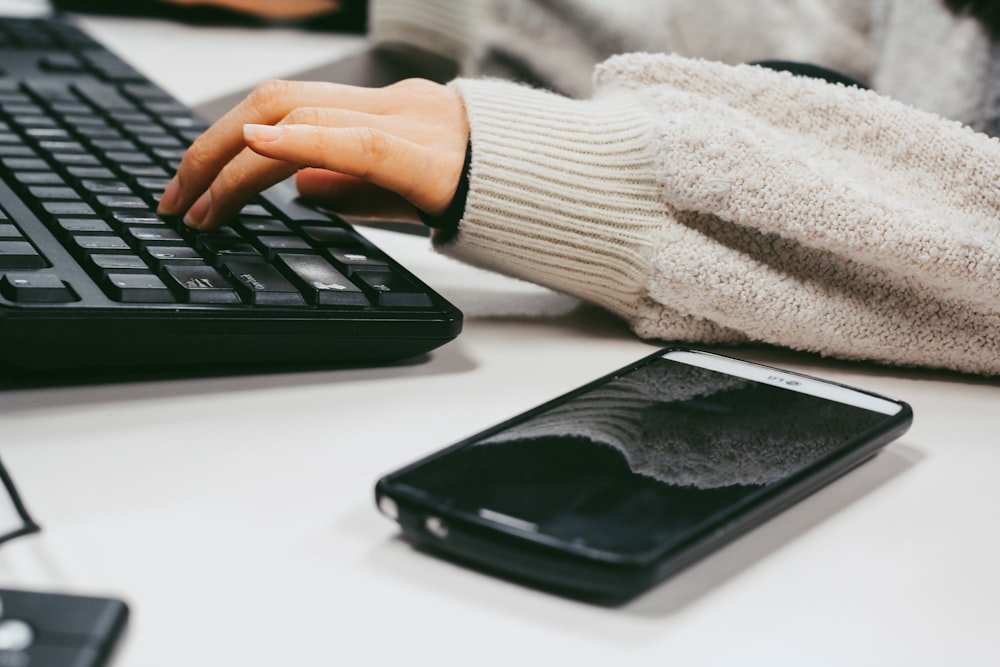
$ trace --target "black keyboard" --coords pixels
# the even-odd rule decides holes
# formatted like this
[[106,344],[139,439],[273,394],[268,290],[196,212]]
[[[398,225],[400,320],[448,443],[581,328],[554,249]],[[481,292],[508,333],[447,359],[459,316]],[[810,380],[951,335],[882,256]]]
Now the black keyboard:
[[0,365],[23,368],[91,368],[207,364],[329,363],[354,365],[415,357],[459,335],[462,313],[344,221],[303,205],[273,189],[243,209],[231,226],[211,233],[194,233],[177,220],[156,216],[156,202],[190,142],[206,127],[202,119],[76,27],[58,18],[0,18]]

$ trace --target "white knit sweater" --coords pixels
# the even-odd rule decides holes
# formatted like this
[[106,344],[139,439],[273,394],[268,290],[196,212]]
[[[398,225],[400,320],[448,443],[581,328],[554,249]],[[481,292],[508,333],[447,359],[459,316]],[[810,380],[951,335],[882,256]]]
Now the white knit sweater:
[[[577,295],[622,315],[642,337],[697,342],[759,341],[848,358],[1000,375],[1000,143],[981,133],[878,94],[758,68],[669,55],[635,54],[612,57],[597,68],[590,98],[576,99],[495,79],[461,79],[453,82],[468,107],[473,155],[468,202],[457,237],[439,249],[465,261]],[[451,4],[443,0],[420,0],[428,15]],[[475,21],[476,3],[467,2],[465,19]]]

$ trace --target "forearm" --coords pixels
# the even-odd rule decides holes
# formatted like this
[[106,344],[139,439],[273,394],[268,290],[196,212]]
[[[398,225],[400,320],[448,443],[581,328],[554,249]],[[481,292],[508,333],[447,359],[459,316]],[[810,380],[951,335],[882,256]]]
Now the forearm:
[[759,70],[665,57],[616,58],[601,69],[595,99],[575,102],[495,82],[456,82],[470,113],[473,153],[467,209],[456,239],[442,249],[468,261],[575,294],[619,313],[644,337],[706,341],[755,340],[845,357],[954,368],[981,373],[1000,373],[1000,202],[987,197],[1000,174],[1000,148],[983,136],[872,94]]

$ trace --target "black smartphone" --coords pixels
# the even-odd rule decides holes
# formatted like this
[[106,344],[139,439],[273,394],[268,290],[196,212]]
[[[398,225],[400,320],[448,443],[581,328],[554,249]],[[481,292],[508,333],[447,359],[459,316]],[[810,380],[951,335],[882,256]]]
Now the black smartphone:
[[828,381],[698,350],[665,349],[388,475],[378,481],[375,491],[377,508],[401,525],[404,537],[422,549],[558,593],[603,604],[622,603],[759,524],[876,454],[909,427],[913,413],[906,403]]

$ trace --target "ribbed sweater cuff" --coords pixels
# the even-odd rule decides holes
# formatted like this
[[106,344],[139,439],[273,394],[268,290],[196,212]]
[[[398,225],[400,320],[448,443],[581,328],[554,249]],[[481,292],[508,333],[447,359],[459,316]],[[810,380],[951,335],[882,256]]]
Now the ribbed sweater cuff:
[[655,180],[649,112],[630,99],[612,96],[584,102],[501,81],[458,79],[452,84],[464,97],[471,126],[472,157],[467,203],[457,236],[438,249],[464,261],[538,283],[595,302],[628,318],[636,313],[650,275],[650,240],[656,236],[649,228],[662,226],[664,209]]

